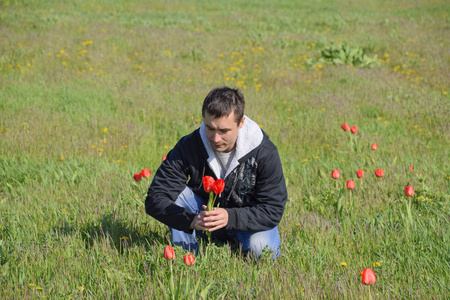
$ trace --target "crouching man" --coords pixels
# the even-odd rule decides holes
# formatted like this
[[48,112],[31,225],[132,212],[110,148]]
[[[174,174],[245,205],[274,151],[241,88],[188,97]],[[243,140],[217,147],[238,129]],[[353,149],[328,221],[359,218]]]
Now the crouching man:
[[[256,123],[244,114],[245,103],[243,94],[239,90],[224,87],[212,90],[204,100],[202,108],[203,121],[200,127],[190,134],[181,138],[174,148],[170,151],[156,173],[147,194],[145,205],[148,214],[171,228],[172,242],[192,251],[198,250],[197,236],[203,236],[202,231],[208,231],[221,240],[237,241],[242,248],[243,253],[259,257],[265,247],[272,251],[272,257],[280,256],[280,240],[278,225],[282,217],[287,197],[287,191],[280,158],[276,147]],[[205,192],[202,179],[205,175],[225,180],[225,188],[216,201],[220,205],[211,211],[205,211],[209,195]]]

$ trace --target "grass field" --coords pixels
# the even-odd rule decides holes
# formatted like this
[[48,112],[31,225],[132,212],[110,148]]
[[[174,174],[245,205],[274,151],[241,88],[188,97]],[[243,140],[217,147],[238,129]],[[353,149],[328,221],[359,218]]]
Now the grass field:
[[[0,0],[0,299],[158,299],[169,295],[169,264],[163,257],[163,248],[171,243],[169,229],[144,213],[144,198],[152,178],[135,183],[131,176],[145,167],[155,173],[163,157],[179,139],[201,125],[201,102],[212,88],[225,85],[240,88],[246,97],[246,115],[258,122],[279,149],[290,195],[280,227],[283,254],[273,262],[267,254],[258,261],[244,259],[234,249],[216,244],[203,245],[194,266],[186,267],[181,258],[188,253],[177,247],[173,269],[176,286],[181,285],[179,298],[184,299],[409,299],[444,299],[450,297],[450,122],[449,87],[450,69],[450,4],[446,0],[298,1],[121,1],[28,1]],[[371,266],[378,278],[374,285],[363,285],[358,271]],[[359,127],[356,136],[340,129],[343,122]],[[352,179],[357,183],[351,197],[345,182]],[[337,181],[331,178],[332,169],[339,169],[342,177]],[[408,198],[403,191],[410,184],[416,193]],[[373,171],[382,168],[386,176],[377,179]],[[358,168],[366,171],[364,180],[356,178]],[[378,151],[371,150],[371,143],[377,143]]]

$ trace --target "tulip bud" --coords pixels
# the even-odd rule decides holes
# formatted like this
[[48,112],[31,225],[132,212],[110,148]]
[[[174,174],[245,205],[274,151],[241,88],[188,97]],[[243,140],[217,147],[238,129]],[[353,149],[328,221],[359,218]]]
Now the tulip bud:
[[331,174],[332,178],[337,179],[341,178],[340,177],[340,173],[338,169],[334,169],[336,170],[333,170]]
[[358,131],[358,130],[357,126],[352,126],[350,129],[350,130],[352,134],[356,134]]
[[357,177],[360,178],[364,178],[365,174],[363,170],[357,170],[356,173]]
[[409,166],[409,169],[412,171],[414,171],[414,168],[411,166]]
[[383,177],[384,175],[384,170],[382,169],[379,169],[375,170],[375,173],[376,177]]
[[377,150],[377,145],[378,144],[374,143],[371,145],[371,149],[373,150]]
[[407,187],[406,185],[405,191],[405,195],[408,196],[413,196],[415,193],[414,188],[413,190],[412,186],[408,185]]
[[350,126],[346,123],[342,124],[341,126],[344,131],[348,131],[350,128]]
[[355,187],[355,182],[353,180],[349,180],[348,182],[347,180],[347,189],[354,189]]
[[151,175],[151,171],[145,168],[145,169],[142,170],[141,173],[143,177],[150,177]]
[[361,274],[362,278],[362,283],[365,284],[372,284],[376,282],[376,276],[374,272],[371,268],[367,268],[363,270],[363,272],[362,273],[359,269],[359,273]]
[[164,248],[164,252],[163,257],[168,260],[176,258],[175,257],[174,251],[173,247],[169,246],[167,246]]
[[136,173],[133,177],[136,182],[140,181],[140,179],[141,181],[143,177],[142,173],[138,172],[140,173]]
[[194,265],[195,261],[195,259],[193,255],[194,254],[188,254],[183,257],[183,260],[186,266],[190,266]]
[[208,193],[212,192],[213,190],[215,181],[213,177],[209,176],[205,176],[202,178],[204,190]]
[[167,156],[165,155],[162,156],[162,161],[166,160]]
[[213,190],[216,195],[221,194],[224,189],[225,184],[224,180],[220,179],[216,180],[213,186]]

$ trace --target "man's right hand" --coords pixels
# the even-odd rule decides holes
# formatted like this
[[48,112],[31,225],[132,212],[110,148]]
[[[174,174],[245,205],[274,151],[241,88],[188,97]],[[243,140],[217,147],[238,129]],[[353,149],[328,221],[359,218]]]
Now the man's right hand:
[[211,211],[206,211],[206,206],[203,206],[203,210],[195,217],[190,226],[191,229],[207,231],[211,232],[220,229],[224,227],[228,224],[228,213],[225,209],[221,208],[215,208]]

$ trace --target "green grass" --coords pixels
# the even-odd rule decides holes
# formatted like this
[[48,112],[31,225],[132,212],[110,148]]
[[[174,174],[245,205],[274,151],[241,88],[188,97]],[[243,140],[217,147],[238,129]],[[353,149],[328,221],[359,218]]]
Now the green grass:
[[[181,283],[181,298],[270,299],[328,298],[375,299],[443,299],[449,296],[450,268],[450,190],[449,55],[448,51],[450,6],[444,0],[420,1],[292,1],[126,1],[0,1],[0,285],[1,299],[137,298],[152,299],[164,297],[168,290],[169,264],[162,256],[164,247],[170,243],[169,229],[145,214],[143,201],[150,181],[135,183],[131,176],[145,167],[155,173],[163,157],[180,138],[200,126],[202,100],[213,87],[224,85],[241,88],[247,100],[246,115],[258,122],[278,147],[288,185],[289,200],[280,226],[283,254],[273,262],[266,254],[258,261],[248,261],[233,247],[204,244],[194,266],[188,269],[180,259],[186,252],[176,247],[175,284]],[[321,50],[345,42],[352,48],[368,49],[367,56],[378,58],[378,65],[371,68],[327,63],[321,56]],[[357,270],[372,267],[378,277],[375,285],[363,286]],[[344,121],[359,128],[357,147],[340,127]],[[354,178],[356,185],[351,202],[344,181]],[[330,171],[337,168],[342,172],[338,192]],[[416,193],[410,200],[404,194],[405,185],[412,185]],[[363,184],[356,176],[356,169],[366,170]],[[375,178],[374,169],[384,168],[384,178]],[[336,211],[340,191],[343,209]],[[369,150],[374,141],[379,150]]]

